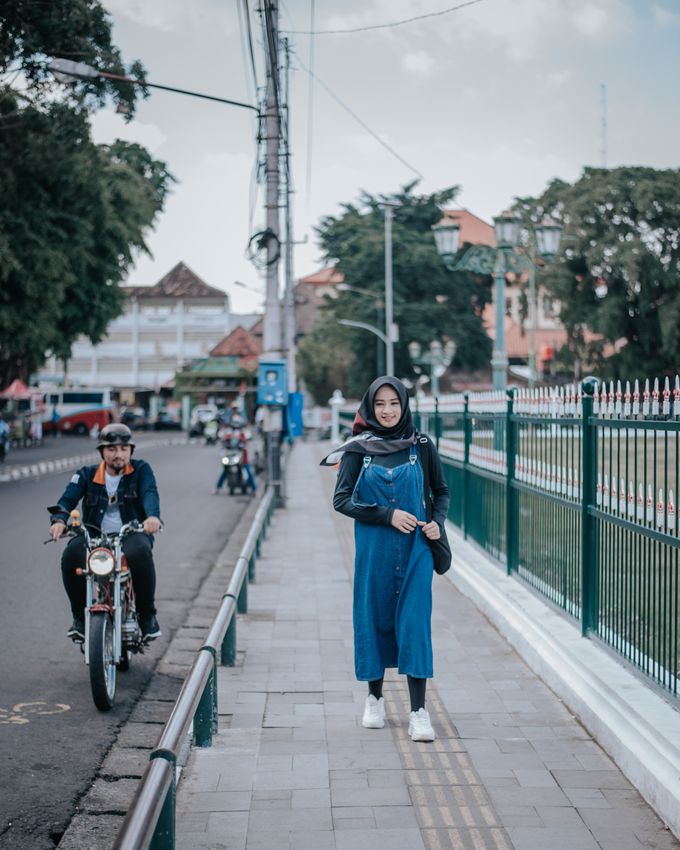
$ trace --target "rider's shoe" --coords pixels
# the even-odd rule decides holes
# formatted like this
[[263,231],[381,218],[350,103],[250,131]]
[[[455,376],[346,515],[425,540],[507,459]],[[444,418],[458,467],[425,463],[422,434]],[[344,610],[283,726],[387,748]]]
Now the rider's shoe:
[[84,619],[81,617],[74,617],[73,622],[67,633],[67,637],[71,638],[75,643],[83,643],[85,639],[85,628]]
[[143,640],[148,641],[153,640],[161,636],[162,634],[157,618],[154,614],[140,614],[138,618]]

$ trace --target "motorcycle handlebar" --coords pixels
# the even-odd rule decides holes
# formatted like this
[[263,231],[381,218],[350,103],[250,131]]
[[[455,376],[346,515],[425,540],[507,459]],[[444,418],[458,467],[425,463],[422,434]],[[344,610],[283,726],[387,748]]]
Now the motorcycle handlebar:
[[[123,525],[119,531],[108,535],[95,526],[88,524],[82,523],[75,527],[66,525],[64,533],[58,538],[49,538],[43,541],[43,544],[54,542],[69,537],[73,537],[79,535],[83,535],[90,539],[96,537],[105,538],[109,539],[115,537],[121,538],[126,536],[130,533],[143,532],[143,525],[137,519]],[[95,532],[91,535],[88,528]],[[163,527],[161,524],[161,532]]]

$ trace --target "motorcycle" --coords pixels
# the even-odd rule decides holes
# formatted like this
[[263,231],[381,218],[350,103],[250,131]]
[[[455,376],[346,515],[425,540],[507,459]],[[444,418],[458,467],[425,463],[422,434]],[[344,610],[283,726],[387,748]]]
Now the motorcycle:
[[217,441],[219,428],[219,424],[217,420],[211,420],[205,424],[203,431],[204,440],[206,445],[214,445]]
[[123,525],[119,532],[107,534],[97,529],[90,533],[87,526],[81,523],[79,510],[72,510],[64,538],[83,535],[87,550],[86,567],[78,572],[86,578],[85,641],[79,644],[89,669],[92,694],[95,705],[101,712],[112,709],[115,700],[117,671],[128,671],[132,654],[144,652],[145,645],[137,618],[131,574],[122,550],[123,541],[129,534],[141,532],[144,526],[136,520]]
[[235,448],[225,447],[221,461],[226,470],[226,481],[229,491],[232,496],[239,487],[242,493],[246,494],[248,490],[249,484],[247,476],[241,462],[242,452],[242,448]]

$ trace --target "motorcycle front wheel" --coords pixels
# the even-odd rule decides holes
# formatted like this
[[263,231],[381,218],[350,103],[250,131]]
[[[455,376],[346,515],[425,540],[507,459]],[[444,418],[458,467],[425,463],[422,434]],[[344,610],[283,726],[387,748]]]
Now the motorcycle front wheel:
[[114,660],[114,640],[113,621],[111,616],[104,612],[97,612],[90,617],[89,645],[89,658],[90,680],[93,699],[96,707],[101,711],[108,711],[113,707],[116,687],[116,666]]

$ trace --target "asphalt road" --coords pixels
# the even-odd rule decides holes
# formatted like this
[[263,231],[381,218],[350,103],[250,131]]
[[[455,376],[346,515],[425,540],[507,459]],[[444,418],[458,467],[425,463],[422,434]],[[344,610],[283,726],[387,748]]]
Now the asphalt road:
[[[100,714],[92,703],[87,669],[79,649],[64,637],[71,620],[68,602],[62,587],[59,565],[62,544],[42,545],[47,536],[48,517],[45,506],[56,501],[72,473],[47,474],[37,479],[0,484],[0,745],[0,849],[5,850],[49,850],[55,846],[68,823],[76,805],[148,680],[173,630],[183,623],[192,599],[251,497],[210,494],[220,470],[218,450],[200,445],[143,447],[145,440],[162,435],[140,435],[137,453],[152,464],[159,484],[163,519],[166,525],[155,546],[158,615],[164,634],[145,655],[135,655],[129,673],[119,675],[116,705],[110,713]],[[82,453],[84,447],[64,438],[58,456]]]

